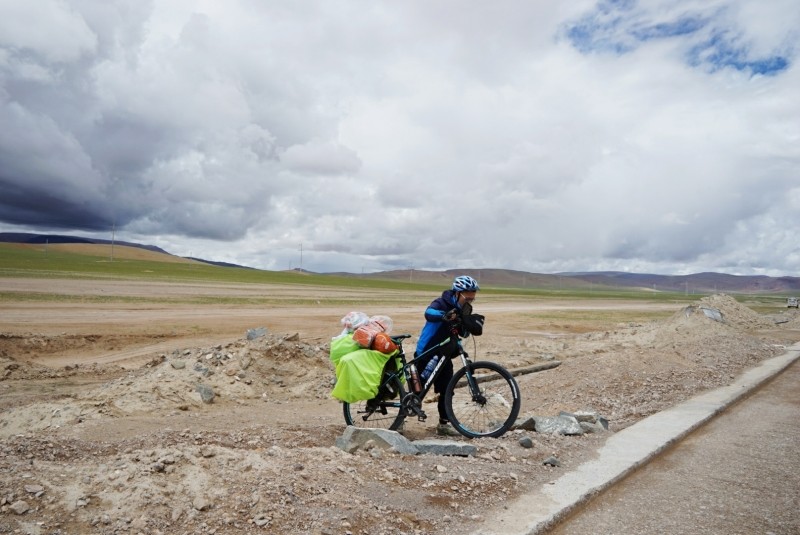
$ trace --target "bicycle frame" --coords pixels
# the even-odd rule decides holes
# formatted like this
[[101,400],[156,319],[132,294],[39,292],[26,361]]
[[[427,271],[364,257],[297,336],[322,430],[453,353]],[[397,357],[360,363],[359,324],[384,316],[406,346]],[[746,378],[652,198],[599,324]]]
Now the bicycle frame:
[[[398,356],[401,362],[401,367],[390,374],[381,385],[400,384],[400,393],[405,392],[402,387],[403,379],[408,380],[410,374],[409,370],[412,363],[419,368],[418,363],[441,347],[456,341],[458,348],[458,354],[464,367],[467,367],[470,362],[469,356],[464,350],[461,343],[461,339],[455,329],[451,329],[451,335],[439,344],[430,348],[411,360],[407,360],[405,352],[402,346],[402,340],[411,336],[404,335],[394,338],[400,349]],[[398,401],[382,401],[385,406],[403,408],[417,415],[420,420],[424,420],[426,416],[420,407],[422,402],[441,371],[447,357],[443,356],[437,363],[429,377],[422,382],[420,392],[406,391]],[[478,391],[477,383],[471,373],[467,373],[469,385],[474,397]],[[419,403],[413,403],[408,400],[415,400]]]

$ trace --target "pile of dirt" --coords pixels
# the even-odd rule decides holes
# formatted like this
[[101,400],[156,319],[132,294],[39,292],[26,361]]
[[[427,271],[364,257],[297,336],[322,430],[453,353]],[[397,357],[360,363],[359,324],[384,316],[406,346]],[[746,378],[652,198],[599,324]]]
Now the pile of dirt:
[[[369,447],[349,455],[333,445],[344,429],[340,405],[330,398],[333,375],[326,344],[275,333],[210,347],[191,347],[153,355],[143,367],[101,379],[87,366],[57,371],[54,377],[17,356],[43,341],[3,338],[0,391],[17,401],[5,405],[0,421],[0,532],[43,533],[267,533],[358,534],[467,533],[511,498],[546,483],[591,458],[609,434],[569,436],[513,431],[498,439],[471,440],[479,452],[475,457],[405,456]],[[782,353],[800,318],[779,327],[727,296],[712,296],[691,305],[664,321],[624,324],[613,330],[494,345],[481,359],[496,360],[511,368],[537,358],[560,361],[558,368],[517,377],[524,401],[520,417],[592,410],[609,419],[611,433],[702,392],[731,382],[736,376],[764,359]],[[404,434],[411,440],[432,438],[436,409],[429,398],[424,409],[433,417],[426,423],[407,420]],[[51,393],[47,398],[23,396],[23,386]],[[782,340],[764,335],[783,328]],[[710,317],[703,309],[719,310],[721,319]],[[561,467],[542,464],[555,456]],[[65,389],[64,381],[79,387]]]
[[772,327],[775,323],[768,318],[757,313],[751,309],[737,301],[733,297],[723,294],[717,294],[700,299],[698,306],[701,308],[708,308],[719,310],[721,314],[723,322],[745,330],[752,329],[760,329]]
[[187,349],[175,352],[147,370],[121,378],[88,395],[92,399],[107,401],[112,406],[127,413],[141,411],[180,408],[190,405],[197,407],[204,403],[198,390],[198,384],[210,388],[215,399],[240,401],[258,399],[270,400],[327,399],[331,386],[332,372],[328,360],[328,348],[291,340],[283,336],[269,335],[253,340],[242,340],[223,346]]
[[800,329],[800,311],[796,309],[786,313],[787,319],[785,326],[790,329]]
[[[327,347],[304,343],[291,337],[269,334],[253,340],[243,339],[232,343],[206,348],[188,348],[157,356],[140,369],[124,373],[115,379],[72,394],[68,400],[7,408],[0,426],[0,436],[35,431],[104,418],[147,413],[166,413],[172,410],[200,410],[205,403],[200,394],[201,387],[211,392],[217,404],[229,402],[240,403],[256,400],[284,402],[301,399],[329,399],[333,378]],[[6,357],[0,364],[7,379],[61,378],[83,374],[98,373],[98,368],[69,366],[67,370],[55,370],[28,362],[19,362]],[[25,347],[30,346],[30,340],[20,337]],[[46,336],[34,336],[36,340],[46,340]]]
[[46,357],[53,355],[78,354],[99,354],[112,352],[122,347],[128,347],[144,341],[150,344],[168,337],[164,335],[118,334],[110,335],[106,334],[82,335],[62,333],[57,335],[44,335],[40,333],[28,333],[18,334],[0,333],[0,357],[7,356],[12,353],[17,360],[24,361]]
[[547,342],[550,353],[563,363],[558,368],[530,379],[530,389],[537,394],[538,405],[535,410],[543,414],[574,411],[577,407],[601,413],[611,421],[614,429],[622,429],[647,416],[690,398],[700,392],[728,384],[740,373],[766,359],[784,353],[787,347],[783,342],[759,336],[760,328],[768,331],[776,328],[775,322],[758,314],[727,295],[714,295],[687,306],[666,320],[620,326],[617,330],[589,333]]

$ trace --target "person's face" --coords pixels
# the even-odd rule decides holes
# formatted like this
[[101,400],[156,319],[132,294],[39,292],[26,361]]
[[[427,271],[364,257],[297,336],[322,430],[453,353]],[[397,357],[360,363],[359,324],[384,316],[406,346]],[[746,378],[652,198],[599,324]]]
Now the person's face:
[[468,303],[472,303],[475,300],[476,296],[476,292],[472,291],[474,292],[461,292],[459,295],[459,300],[460,304]]

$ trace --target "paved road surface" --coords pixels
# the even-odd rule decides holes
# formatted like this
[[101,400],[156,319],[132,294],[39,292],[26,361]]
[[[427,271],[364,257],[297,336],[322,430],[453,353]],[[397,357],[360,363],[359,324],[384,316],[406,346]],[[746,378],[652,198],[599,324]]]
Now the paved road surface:
[[743,534],[800,535],[800,361],[796,361],[777,377],[725,411],[662,455],[591,501],[577,513],[546,533],[550,535],[642,534]]

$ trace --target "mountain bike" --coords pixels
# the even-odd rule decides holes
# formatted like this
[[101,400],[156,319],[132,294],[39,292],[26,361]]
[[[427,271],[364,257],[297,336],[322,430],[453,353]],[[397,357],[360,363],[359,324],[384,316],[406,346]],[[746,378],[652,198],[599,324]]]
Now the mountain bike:
[[509,430],[518,416],[521,404],[519,388],[511,373],[499,364],[487,361],[473,362],[463,347],[456,327],[452,325],[450,337],[422,354],[408,361],[402,346],[403,340],[412,337],[407,334],[390,337],[398,345],[399,353],[391,358],[389,362],[399,362],[395,370],[385,370],[378,396],[370,400],[342,404],[346,425],[368,428],[400,429],[405,419],[410,416],[416,416],[420,422],[427,418],[421,403],[441,372],[446,358],[440,356],[431,374],[416,384],[415,375],[420,361],[450,343],[456,344],[457,351],[453,359],[460,358],[462,367],[456,370],[444,393],[446,410],[450,422],[457,431],[468,438],[499,437]]

